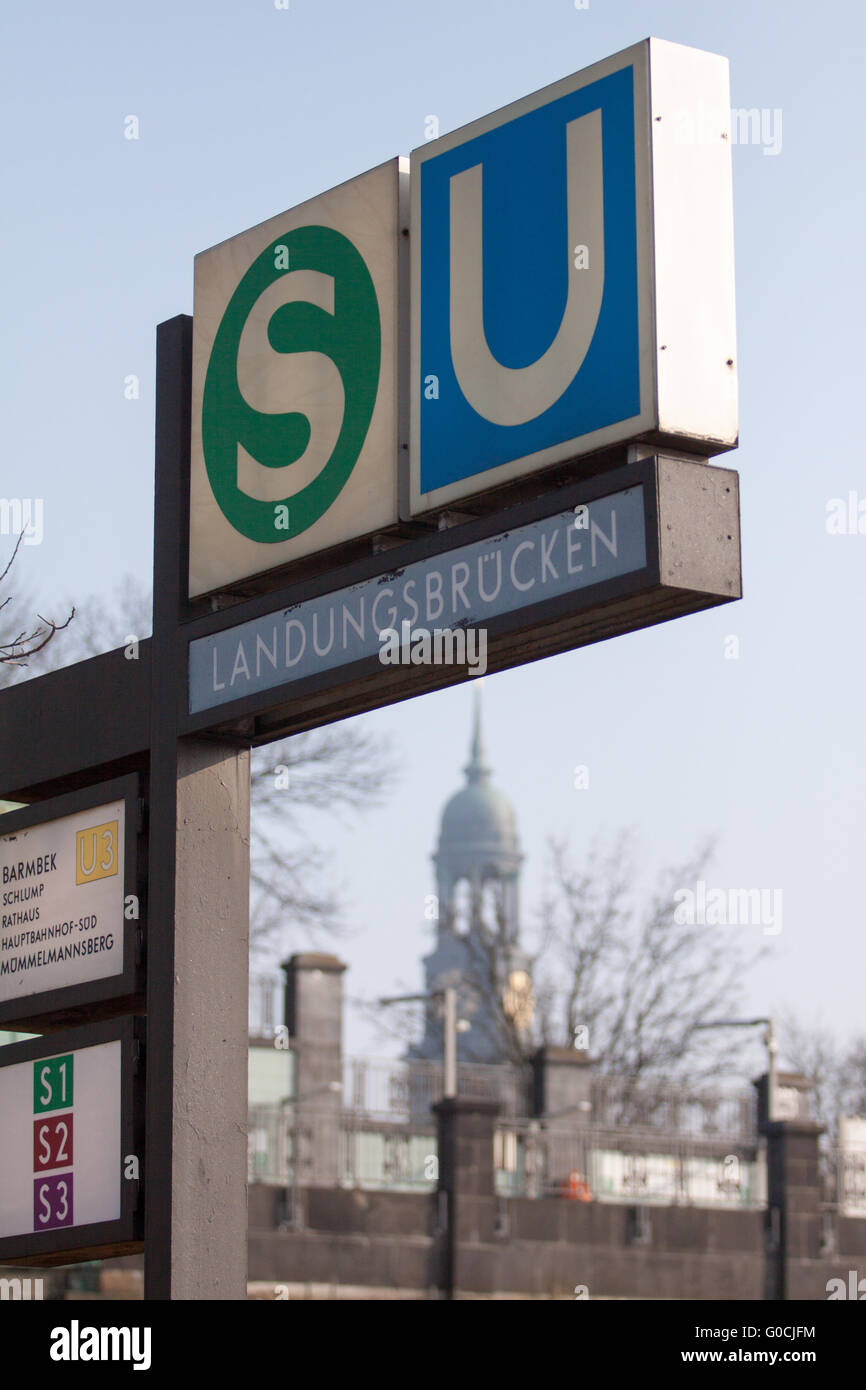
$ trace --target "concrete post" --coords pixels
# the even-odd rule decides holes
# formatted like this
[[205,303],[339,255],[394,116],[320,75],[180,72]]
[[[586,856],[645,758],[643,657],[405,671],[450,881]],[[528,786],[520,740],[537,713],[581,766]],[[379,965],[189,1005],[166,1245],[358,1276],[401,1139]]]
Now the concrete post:
[[567,1117],[563,1115],[567,1128],[573,1128],[576,1121],[590,1122],[593,1067],[592,1060],[587,1052],[573,1048],[546,1046],[538,1049],[532,1058],[533,1090],[533,1115],[554,1117],[568,1111]]
[[145,1152],[145,1297],[151,1299],[233,1299],[246,1298],[247,1052],[249,894],[249,753],[235,742],[179,737],[178,663],[184,647],[182,625],[188,617],[186,554],[191,396],[192,320],[186,315],[159,325],[157,340],[153,635],[151,649],[147,943],[147,1034]]
[[438,1283],[443,1296],[448,1299],[459,1298],[461,1286],[492,1291],[495,1285],[494,1261],[475,1258],[480,1252],[469,1247],[489,1244],[493,1241],[495,1222],[494,1139],[495,1121],[500,1109],[498,1101],[456,1096],[443,1098],[432,1107],[437,1116],[439,1169],[438,1184],[440,1258],[438,1262]]
[[174,1077],[171,1266],[173,1299],[246,1299],[247,1198],[247,1025],[249,926],[249,753],[211,741],[182,741],[178,751],[174,1019]]
[[797,1074],[779,1073],[774,1087],[773,1120],[769,1119],[769,1078],[766,1074],[757,1080],[759,1129],[767,1139],[767,1212],[765,1297],[769,1300],[795,1300],[813,1297],[812,1280],[804,1262],[819,1259],[821,1252],[821,1202],[818,1141],[823,1128],[809,1117],[809,1095],[812,1083]]
[[286,975],[286,1022],[296,1063],[295,1103],[289,1109],[293,1146],[293,1165],[296,1193],[299,1186],[336,1186],[341,1180],[339,1165],[343,1062],[343,974],[348,967],[335,956],[323,953],[298,953],[282,964]]
[[[545,1181],[566,1190],[575,1172],[580,1182],[587,1185],[591,1178],[587,1138],[592,1119],[592,1096],[593,1062],[586,1051],[565,1047],[546,1046],[538,1049],[532,1059],[533,1093],[533,1113],[543,1124],[545,1136]],[[537,1169],[536,1184],[542,1174]]]

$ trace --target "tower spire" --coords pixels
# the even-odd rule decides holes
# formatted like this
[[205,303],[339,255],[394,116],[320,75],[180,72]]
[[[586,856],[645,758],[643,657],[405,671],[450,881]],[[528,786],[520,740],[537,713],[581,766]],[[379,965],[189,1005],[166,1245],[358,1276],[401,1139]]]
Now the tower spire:
[[[470,1033],[460,1039],[461,1059],[490,1063],[503,1063],[508,1057],[501,1033],[501,1000],[507,991],[508,1007],[523,1008],[533,965],[519,943],[519,876],[522,859],[513,808],[505,796],[493,786],[482,734],[482,693],[478,679],[472,697],[470,745],[464,784],[451,796],[443,809],[435,854],[437,922],[435,947],[424,959],[425,988],[429,994],[455,984],[475,1002]],[[436,1060],[442,1053],[441,1025],[430,1012],[422,1039],[411,1048],[410,1056]],[[492,958],[495,978],[479,975],[479,963],[488,959],[478,951],[497,939],[501,950]]]
[[490,768],[486,763],[483,742],[481,719],[481,695],[480,682],[475,686],[474,697],[472,739],[470,749],[470,760],[464,770],[469,786],[487,782],[490,774]]

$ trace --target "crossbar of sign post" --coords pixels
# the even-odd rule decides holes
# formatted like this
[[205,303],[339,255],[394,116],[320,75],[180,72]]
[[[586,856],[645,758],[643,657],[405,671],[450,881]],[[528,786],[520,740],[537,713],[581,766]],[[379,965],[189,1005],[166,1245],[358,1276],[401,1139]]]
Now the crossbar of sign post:
[[[507,513],[514,523],[503,533],[501,513],[400,548],[400,567],[385,568],[387,557],[377,557],[374,573],[353,583],[313,582],[305,599],[294,586],[291,602],[275,610],[264,598],[235,610],[230,628],[222,614],[213,632],[191,638],[189,652],[189,729],[244,726],[253,741],[327,721],[338,705],[341,714],[352,713],[477,675],[479,644],[468,641],[470,631],[484,633],[485,669],[495,671],[740,597],[737,474],[655,456]],[[434,633],[438,630],[440,651],[463,654],[460,661],[436,663]],[[461,630],[468,634],[464,645],[443,638]]]
[[[738,475],[706,462],[738,444],[730,143],[677,140],[677,112],[731,105],[725,58],[649,39],[248,229],[195,257],[194,318],[178,317],[158,327],[153,637],[134,663],[105,655],[0,695],[0,795],[32,803],[1,818],[0,1023],[47,1034],[2,1051],[0,1073],[0,1258],[51,1261],[145,1248],[146,1297],[244,1297],[246,960],[250,746],[739,598],[740,588]],[[134,1173],[144,1145],[146,1210],[137,1205]],[[217,1224],[209,1194],[223,1194]]]

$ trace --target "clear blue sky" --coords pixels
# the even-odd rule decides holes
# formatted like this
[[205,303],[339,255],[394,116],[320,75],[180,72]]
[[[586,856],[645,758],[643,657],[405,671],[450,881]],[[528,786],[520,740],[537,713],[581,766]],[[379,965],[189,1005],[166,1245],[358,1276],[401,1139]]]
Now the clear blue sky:
[[[742,444],[732,462],[741,470],[744,602],[498,676],[484,683],[488,745],[498,782],[517,807],[526,859],[524,913],[531,920],[548,834],[566,835],[579,853],[596,833],[637,826],[647,867],[672,859],[712,830],[721,836],[711,884],[784,890],[784,928],[749,989],[756,1012],[788,1006],[847,1032],[862,1029],[864,962],[864,588],[866,537],[826,534],[826,501],[866,487],[860,418],[863,396],[863,7],[854,0],[730,0],[725,5],[701,0],[592,0],[586,11],[565,0],[437,0],[437,4],[294,0],[285,12],[268,0],[152,0],[147,4],[22,5],[6,7],[2,40],[3,444],[0,495],[45,498],[45,543],[26,552],[26,570],[44,600],[111,589],[127,571],[150,577],[154,324],[191,307],[194,253],[424,141],[424,117],[437,114],[443,133],[651,34],[728,55],[734,106],[782,109],[782,150],[772,157],[755,145],[733,148]],[[392,733],[405,773],[388,806],[329,838],[358,931],[345,945],[353,994],[417,982],[437,814],[459,781],[468,738],[470,698],[466,686],[370,716],[369,726]],[[590,790],[573,790],[574,764],[590,766]],[[124,400],[124,377],[141,377],[141,399]],[[726,635],[740,637],[740,660],[723,659]],[[124,140],[124,117],[139,117],[140,140]]]

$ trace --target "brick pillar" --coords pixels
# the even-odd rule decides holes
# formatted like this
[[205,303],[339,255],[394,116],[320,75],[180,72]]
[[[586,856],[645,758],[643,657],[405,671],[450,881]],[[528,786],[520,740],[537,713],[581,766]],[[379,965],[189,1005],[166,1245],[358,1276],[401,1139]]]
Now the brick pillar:
[[437,1281],[444,1298],[459,1298],[461,1288],[485,1292],[492,1292],[495,1282],[494,1258],[489,1250],[494,1234],[495,1217],[494,1158],[494,1129],[500,1107],[497,1101],[458,1096],[441,1100],[432,1107],[437,1116],[439,1168],[438,1187],[440,1255]]
[[[545,1046],[538,1049],[532,1059],[533,1089],[533,1115],[544,1118],[544,1129],[546,1137],[546,1170],[543,1175],[545,1180],[562,1188],[569,1183],[571,1173],[576,1172],[584,1183],[590,1180],[590,1159],[587,1136],[592,1119],[593,1062],[588,1052],[574,1048]],[[539,1171],[537,1181],[543,1176]]]
[[348,967],[335,956],[322,953],[298,953],[282,964],[286,975],[286,1022],[295,1059],[295,1105],[288,1107],[296,1186],[335,1186],[339,1180],[339,1148],[343,1062],[342,1033],[343,995],[342,975]]
[[759,1128],[767,1140],[767,1205],[765,1298],[769,1300],[794,1300],[812,1298],[813,1288],[803,1262],[820,1259],[821,1250],[821,1201],[818,1142],[823,1128],[810,1118],[810,1081],[798,1074],[778,1073],[774,1119],[767,1118],[767,1075],[757,1080]]
[[582,1120],[590,1123],[593,1068],[592,1059],[587,1052],[573,1048],[546,1046],[538,1049],[532,1058],[533,1092],[533,1113],[537,1116],[547,1115],[554,1116],[563,1111],[569,1112],[562,1117],[569,1129]]

